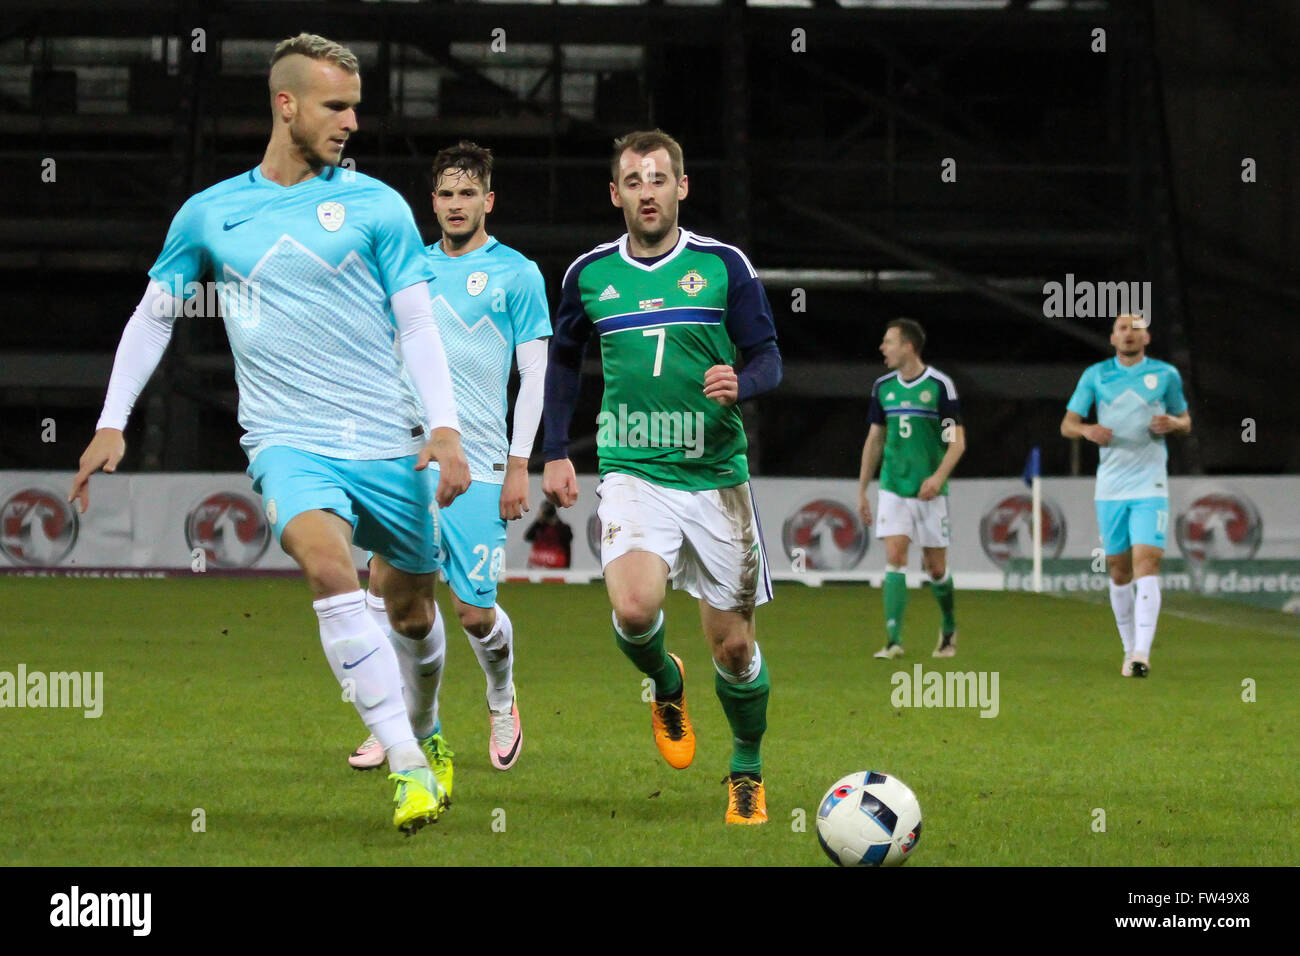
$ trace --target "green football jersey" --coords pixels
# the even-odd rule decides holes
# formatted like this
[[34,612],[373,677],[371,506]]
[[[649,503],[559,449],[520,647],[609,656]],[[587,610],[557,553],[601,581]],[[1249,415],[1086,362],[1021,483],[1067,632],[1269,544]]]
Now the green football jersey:
[[738,249],[682,230],[674,250],[657,259],[637,260],[629,255],[626,235],[579,258],[566,273],[561,304],[556,317],[556,335],[583,341],[592,330],[599,335],[605,389],[596,425],[600,473],[624,472],[667,487],[696,490],[730,487],[748,481],[747,442],[738,405],[724,406],[703,394],[704,376],[712,365],[735,365],[739,350],[776,337],[769,304],[752,266]]
[[[902,497],[916,497],[924,480],[934,473],[947,451],[946,430],[961,424],[957,392],[951,379],[933,367],[927,367],[916,379],[906,383],[896,371],[878,378],[873,385],[868,423],[886,427],[886,435],[880,477],[880,487]],[[946,481],[940,493],[947,495],[948,489]]]

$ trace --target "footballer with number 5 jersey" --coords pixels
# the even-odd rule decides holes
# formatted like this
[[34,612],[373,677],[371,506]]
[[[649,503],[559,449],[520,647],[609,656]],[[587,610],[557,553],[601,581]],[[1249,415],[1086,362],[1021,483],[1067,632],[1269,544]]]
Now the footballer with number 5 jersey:
[[577,501],[577,479],[567,451],[569,428],[578,396],[583,352],[592,332],[600,336],[605,388],[597,425],[602,566],[613,611],[613,634],[619,649],[655,684],[650,716],[656,744],[671,767],[686,768],[694,757],[695,735],[687,712],[681,659],[666,651],[663,606],[668,580],[697,598],[716,673],[715,688],[733,735],[726,823],[757,824],[767,820],[760,756],[770,686],[767,666],[755,640],[754,608],[772,598],[770,578],[749,476],[739,403],[774,388],[782,375],[771,308],[758,276],[740,249],[678,227],[678,207],[689,191],[681,148],[673,138],[659,130],[626,134],[614,143],[609,198],[623,212],[627,234],[578,258],[566,271],[550,352],[545,391],[544,492],[554,504],[570,507]]
[[[1169,520],[1166,435],[1186,435],[1192,426],[1179,372],[1173,365],[1145,356],[1150,337],[1145,319],[1128,313],[1115,318],[1110,339],[1117,355],[1086,369],[1070,399],[1060,429],[1065,438],[1084,438],[1101,447],[1094,502],[1109,573],[1111,605],[1124,649],[1121,676],[1146,678],[1161,605],[1159,573]],[[1095,404],[1097,421],[1089,425],[1083,420]]]
[[[87,509],[90,475],[115,470],[125,452],[123,433],[131,408],[164,353],[183,303],[208,277],[217,280],[225,328],[233,353],[248,470],[280,545],[300,566],[313,595],[323,651],[345,694],[386,752],[396,787],[393,824],[408,834],[437,819],[448,801],[430,763],[430,741],[417,738],[402,686],[426,696],[421,661],[433,621],[434,583],[441,559],[438,513],[468,488],[471,474],[461,444],[450,373],[430,304],[428,281],[433,275],[410,209],[398,193],[379,181],[339,166],[345,143],[355,131],[361,83],[358,60],[351,51],[318,35],[302,34],[276,46],[268,80],[274,130],[260,165],[190,197],[174,218],[144,297],[125,327],[110,378],[104,410],[68,497]],[[368,611],[351,552],[354,541],[383,569],[387,614],[376,620]],[[296,779],[286,790],[291,801],[318,783]],[[436,489],[430,461],[441,466]]]
[[868,434],[863,450],[859,484],[859,514],[867,525],[874,523],[867,492],[878,465],[882,465],[876,519],[876,537],[885,540],[886,572],[883,589],[887,644],[872,656],[881,660],[902,657],[902,624],[907,600],[906,567],[910,542],[919,543],[930,586],[940,607],[942,622],[934,657],[955,657],[957,636],[954,609],[954,587],[945,559],[950,540],[946,483],[966,447],[955,385],[949,377],[921,360],[926,335],[917,321],[900,318],[888,323],[880,348],[889,373],[877,379],[872,388]]

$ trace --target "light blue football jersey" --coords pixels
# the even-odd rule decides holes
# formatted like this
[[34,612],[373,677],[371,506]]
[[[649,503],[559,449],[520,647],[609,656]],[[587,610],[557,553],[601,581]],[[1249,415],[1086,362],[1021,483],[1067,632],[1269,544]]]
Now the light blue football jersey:
[[448,256],[438,243],[428,247],[429,260],[437,279],[430,287],[433,310],[451,370],[462,438],[472,480],[500,484],[504,481],[508,449],[506,425],[507,385],[516,345],[552,334],[543,278],[536,264],[515,250],[490,237],[484,245],[461,256]]
[[1187,408],[1179,373],[1175,367],[1163,361],[1146,358],[1132,366],[1121,365],[1116,357],[1092,365],[1085,370],[1068,404],[1068,409],[1086,418],[1095,402],[1098,423],[1113,431],[1110,445],[1101,448],[1095,493],[1095,500],[1116,500],[1168,496],[1167,451],[1164,436],[1152,434],[1149,427],[1152,417],[1158,414],[1181,415]]
[[195,194],[178,210],[150,276],[180,298],[199,293],[202,280],[216,280],[225,327],[234,357],[243,448],[251,461],[262,448],[279,445],[348,460],[398,458],[420,449],[425,418],[396,346],[396,328],[389,301],[392,294],[433,277],[410,207],[396,191],[379,181],[352,170],[328,167],[318,176],[288,188],[269,181],[256,168]]

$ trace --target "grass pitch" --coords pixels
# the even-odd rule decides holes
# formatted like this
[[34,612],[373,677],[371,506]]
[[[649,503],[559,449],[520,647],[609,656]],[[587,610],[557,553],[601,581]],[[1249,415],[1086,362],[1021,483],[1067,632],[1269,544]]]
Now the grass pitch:
[[[774,681],[764,753],[770,825],[753,829],[723,826],[729,736],[693,601],[674,592],[667,603],[669,647],[683,657],[699,745],[694,766],[677,772],[658,758],[638,674],[614,647],[603,586],[505,584],[500,600],[515,621],[518,693],[526,743],[516,768],[501,774],[488,764],[483,678],[459,628],[451,627],[442,705],[444,733],[456,752],[455,804],[437,825],[406,839],[390,827],[392,789],[382,771],[354,772],[343,758],[366,734],[323,660],[307,590],[299,580],[200,578],[149,581],[0,578],[0,671],[103,671],[105,704],[98,720],[69,709],[0,709],[5,759],[0,775],[0,863],[36,865],[827,865],[812,830],[824,789],[848,771],[876,769],[896,774],[916,791],[925,816],[922,838],[910,865],[1300,865],[1300,820],[1294,795],[1295,731],[1300,722],[1300,621],[1281,614],[1167,594],[1149,680],[1120,678],[1120,648],[1108,605],[1014,593],[958,592],[959,657],[932,660],[938,610],[928,592],[911,592],[905,628],[906,658],[885,662],[869,656],[883,643],[880,592],[863,586],[779,586],[776,602],[758,611],[759,638]],[[977,708],[894,708],[890,675],[922,668],[999,673],[998,715],[982,719]],[[1242,700],[1247,678],[1254,680],[1254,702]]]

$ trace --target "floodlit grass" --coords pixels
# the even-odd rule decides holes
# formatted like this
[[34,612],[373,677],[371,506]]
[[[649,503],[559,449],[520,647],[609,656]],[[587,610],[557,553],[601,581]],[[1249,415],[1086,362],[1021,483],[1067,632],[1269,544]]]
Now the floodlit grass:
[[[515,621],[518,695],[526,740],[518,766],[504,774],[489,765],[483,678],[459,628],[452,626],[441,710],[445,735],[456,751],[455,804],[437,825],[407,839],[391,828],[391,788],[382,772],[353,772],[343,758],[366,734],[324,661],[307,592],[300,580],[196,578],[156,581],[0,579],[0,671],[103,671],[105,709],[98,720],[69,709],[0,709],[6,760],[0,774],[0,863],[34,865],[828,865],[812,833],[817,804],[828,785],[850,771],[876,769],[897,775],[916,791],[924,813],[924,834],[909,865],[1300,865],[1300,824],[1293,790],[1300,705],[1300,623],[1287,615],[1167,595],[1149,680],[1120,678],[1120,649],[1108,605],[1016,593],[958,592],[959,657],[931,659],[939,612],[928,592],[911,592],[905,628],[907,657],[886,663],[870,656],[883,642],[879,592],[863,586],[779,586],[776,602],[758,611],[758,634],[774,680],[764,754],[770,825],[753,829],[723,826],[730,733],[713,691],[713,673],[691,599],[672,593],[667,606],[669,647],[684,658],[699,747],[693,767],[673,771],[656,754],[639,676],[614,645],[603,586],[507,584],[500,599]],[[933,669],[999,673],[998,716],[981,719],[978,708],[894,708],[891,674]],[[1242,701],[1246,678],[1255,680],[1255,702]],[[1105,812],[1105,832],[1093,832],[1098,807]],[[202,809],[207,830],[194,832],[195,810]]]

